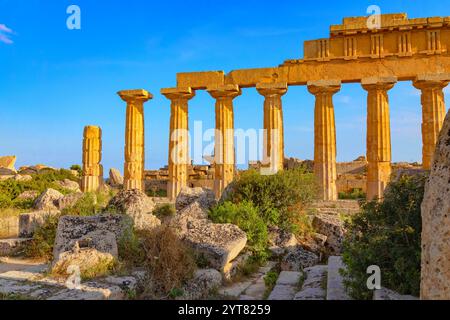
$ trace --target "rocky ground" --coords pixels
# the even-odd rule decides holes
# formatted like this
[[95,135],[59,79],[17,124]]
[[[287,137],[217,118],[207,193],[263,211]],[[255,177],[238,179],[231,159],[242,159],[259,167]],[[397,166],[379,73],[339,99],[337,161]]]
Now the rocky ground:
[[[59,216],[61,211],[74,205],[83,197],[76,182],[67,179],[58,181],[58,185],[67,190],[66,194],[50,188],[41,193],[27,191],[20,197],[27,197],[33,201],[33,210],[17,216],[18,236],[0,241],[0,290],[0,299],[53,299],[60,300],[135,299],[144,284],[145,272],[141,269],[131,270],[119,276],[100,276],[78,283],[69,269],[75,265],[81,274],[95,270],[118,259],[119,241],[132,224],[134,229],[150,231],[162,225],[167,226],[176,231],[176,236],[194,252],[206,260],[207,268],[196,270],[192,278],[182,289],[176,299],[189,299],[290,300],[345,300],[350,299],[344,289],[339,271],[343,267],[340,256],[343,238],[345,233],[344,220],[359,211],[359,203],[353,200],[315,202],[308,211],[315,231],[302,239],[274,227],[269,230],[271,261],[243,277],[241,270],[248,262],[251,255],[246,251],[247,239],[246,233],[233,224],[216,224],[209,220],[207,210],[216,204],[213,192],[202,188],[184,189],[173,205],[176,211],[175,216],[157,217],[153,214],[156,208],[170,202],[162,198],[152,198],[137,190],[119,191],[123,180],[118,170],[110,170],[109,188],[117,188],[116,194],[108,203],[102,214],[91,216],[62,216],[59,220],[51,262],[47,263],[31,261],[17,256],[25,245],[30,242],[34,233],[49,216]],[[8,179],[23,179],[24,173],[37,174],[53,169],[44,166],[23,168],[18,172],[10,167]],[[378,299],[401,299],[405,298],[388,291],[381,290],[374,295]]]

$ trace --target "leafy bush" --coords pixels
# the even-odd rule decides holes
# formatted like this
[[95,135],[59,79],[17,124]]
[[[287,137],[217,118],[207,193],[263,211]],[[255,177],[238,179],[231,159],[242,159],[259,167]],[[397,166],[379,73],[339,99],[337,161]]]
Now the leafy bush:
[[346,200],[352,200],[365,199],[366,197],[366,193],[364,193],[362,189],[359,189],[357,188],[352,190],[348,192],[340,192],[339,195],[339,199]]
[[296,221],[298,216],[317,195],[317,187],[315,183],[313,174],[307,172],[302,167],[294,170],[282,171],[274,175],[267,176],[259,174],[257,171],[250,170],[241,174],[232,184],[224,199],[235,203],[239,203],[246,200],[253,203],[258,209],[260,215],[264,222],[269,225],[276,225],[287,231],[295,231]]
[[74,181],[79,181],[69,170],[62,169],[47,172],[45,173],[32,175],[33,180],[27,181],[19,181],[12,179],[5,180],[0,182],[0,208],[4,208],[13,207],[23,209],[31,209],[32,201],[19,201],[15,199],[25,191],[35,190],[41,193],[50,187],[65,194],[68,191],[55,182],[67,179]]
[[165,218],[170,217],[176,214],[176,210],[173,204],[165,204],[160,206],[159,206],[154,210],[153,214],[160,219],[164,219]]
[[80,165],[76,164],[74,166],[73,164],[70,168],[70,170],[72,170],[77,171],[79,176],[82,176],[82,167]]
[[72,206],[66,208],[62,210],[62,215],[88,216],[96,215],[102,213],[105,207],[109,201],[112,197],[112,193],[97,191],[99,192],[94,192],[86,193]]
[[257,208],[250,202],[245,200],[238,204],[227,201],[210,210],[209,217],[216,223],[228,223],[235,224],[247,234],[249,248],[254,254],[256,256],[263,259],[267,257],[268,232],[266,223],[260,215]]
[[369,202],[363,205],[362,212],[354,216],[347,227],[349,231],[343,244],[343,259],[348,269],[344,273],[345,283],[353,297],[359,299],[372,299],[372,293],[367,288],[366,283],[368,276],[366,272],[369,266],[376,265],[380,267],[382,272],[382,285],[403,294],[419,295],[420,279],[421,247],[421,204],[423,199],[426,177],[420,176],[403,176],[397,181],[389,184],[382,202]]
[[27,257],[34,258],[40,258],[48,260],[51,260],[53,256],[53,248],[56,236],[57,226],[58,226],[59,216],[51,215],[47,215],[44,221],[44,223],[35,230],[33,237],[31,241],[25,248],[24,252]]

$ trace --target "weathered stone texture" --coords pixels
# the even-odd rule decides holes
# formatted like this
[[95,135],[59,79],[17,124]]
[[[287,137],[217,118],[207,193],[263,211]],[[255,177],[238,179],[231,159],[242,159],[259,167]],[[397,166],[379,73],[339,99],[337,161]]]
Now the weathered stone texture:
[[120,192],[114,197],[110,201],[105,211],[109,211],[113,213],[119,213],[128,215],[133,219],[135,227],[140,230],[149,230],[155,228],[161,224],[160,220],[153,215],[152,213],[156,206],[155,202],[140,190],[136,189],[129,190],[124,190]]
[[137,90],[126,90],[118,92],[118,95],[127,103],[126,112],[125,150],[124,179],[124,189],[127,190],[136,189],[144,191],[145,144],[144,115],[144,103],[154,97],[146,90],[140,89]]
[[95,126],[86,126],[83,135],[83,147],[82,151],[83,171],[81,181],[81,188],[83,192],[93,192],[98,190],[103,183],[103,168],[100,163],[102,158],[102,132],[100,128]]
[[450,191],[450,111],[446,118],[439,138],[434,156],[434,161],[430,176],[426,186],[424,198],[422,205],[422,262],[421,299],[435,299],[450,300]]

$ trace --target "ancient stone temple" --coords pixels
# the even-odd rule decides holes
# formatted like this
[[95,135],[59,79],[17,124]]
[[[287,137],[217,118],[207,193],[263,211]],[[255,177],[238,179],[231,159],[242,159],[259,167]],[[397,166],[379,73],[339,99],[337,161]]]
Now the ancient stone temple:
[[81,183],[81,188],[83,192],[93,192],[98,190],[103,183],[103,166],[100,164],[102,156],[102,133],[101,128],[94,126],[87,126],[84,128],[82,158],[83,165]]
[[[174,199],[189,180],[188,104],[198,90],[206,90],[215,102],[216,122],[214,160],[214,191],[218,199],[235,175],[234,117],[233,100],[243,93],[242,89],[255,88],[264,98],[264,119],[262,126],[265,132],[263,158],[261,170],[269,168],[271,174],[283,169],[284,155],[284,134],[282,97],[287,94],[289,86],[307,86],[309,92],[315,96],[314,117],[314,170],[320,190],[321,197],[325,200],[337,200],[336,139],[340,129],[335,126],[333,97],[346,83],[359,83],[367,95],[367,132],[366,143],[367,171],[367,199],[381,199],[392,172],[390,111],[389,92],[398,81],[411,81],[413,86],[421,91],[423,151],[423,169],[430,169],[437,140],[445,115],[444,89],[450,81],[450,17],[441,17],[409,19],[406,14],[387,14],[381,16],[379,26],[369,26],[367,17],[344,18],[342,25],[331,25],[329,38],[304,42],[304,58],[289,60],[275,67],[234,70],[227,74],[221,71],[178,73],[176,88],[161,89],[161,93],[171,101],[167,192],[169,198]],[[127,102],[126,120],[125,167],[125,189],[144,189],[144,125],[143,104],[153,96],[145,90],[127,90],[119,92],[120,97]]]
[[[215,191],[217,198],[233,178],[235,172],[233,136],[234,128],[233,99],[242,94],[242,89],[255,88],[265,98],[263,127],[266,131],[264,142],[264,163],[274,171],[281,170],[284,157],[284,138],[282,96],[286,94],[289,86],[306,86],[316,99],[314,128],[315,136],[314,169],[323,199],[337,199],[336,178],[336,137],[340,130],[335,125],[333,97],[346,83],[359,83],[367,95],[367,155],[368,165],[367,194],[369,199],[381,198],[391,175],[391,140],[389,92],[398,81],[412,81],[414,86],[421,90],[422,100],[423,168],[430,169],[437,138],[444,119],[445,107],[443,90],[450,80],[450,17],[441,17],[409,19],[406,14],[387,14],[381,16],[381,25],[369,26],[367,17],[344,18],[342,25],[331,25],[329,38],[307,41],[304,45],[304,55],[302,59],[288,60],[275,67],[234,70],[227,74],[221,71],[194,72],[177,74],[177,87],[170,89],[163,89],[162,93],[172,101],[171,114],[171,140],[175,131],[186,126],[188,115],[188,102],[197,90],[207,90],[216,103]],[[182,161],[169,160],[169,196],[174,198],[186,183],[187,173],[185,162],[189,149],[183,141],[178,156]],[[171,141],[169,154],[175,146]],[[175,140],[183,140],[175,134]]]

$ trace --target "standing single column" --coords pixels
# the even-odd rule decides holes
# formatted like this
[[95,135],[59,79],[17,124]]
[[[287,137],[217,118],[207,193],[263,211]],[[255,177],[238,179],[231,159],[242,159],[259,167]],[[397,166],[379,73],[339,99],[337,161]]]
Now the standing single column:
[[450,80],[450,74],[436,74],[434,75],[419,75],[414,82],[414,86],[422,92],[421,96],[422,110],[422,132],[423,148],[422,152],[423,156],[423,169],[430,170],[432,165],[436,144],[445,118],[446,112],[445,100],[443,90],[448,84]]
[[368,91],[367,106],[367,158],[368,162],[367,181],[367,200],[375,200],[383,198],[383,194],[386,187],[389,182],[391,174],[391,141],[389,104],[388,91],[393,88],[397,81],[397,77],[387,77],[383,78],[370,78],[362,79],[362,85],[364,89]]
[[127,90],[118,92],[119,96],[127,103],[126,116],[125,145],[124,183],[124,190],[137,189],[145,192],[144,183],[145,148],[144,129],[144,115],[143,104],[154,97],[150,93],[142,89],[136,90]]
[[220,86],[212,87],[208,88],[208,91],[214,99],[216,99],[215,109],[216,119],[215,142],[215,173],[214,190],[216,198],[220,198],[223,192],[230,182],[234,179],[235,167],[234,133],[234,122],[233,99],[241,94],[240,88],[236,85],[222,85]]
[[83,192],[94,192],[98,190],[103,183],[103,166],[100,164],[102,155],[102,132],[100,127],[94,126],[87,126],[84,128],[83,141],[82,160],[83,166],[81,184],[81,188]]
[[272,173],[276,173],[281,170],[283,170],[284,162],[284,133],[283,116],[282,101],[281,97],[286,93],[288,88],[287,83],[261,83],[256,86],[257,91],[265,97],[264,106],[264,126],[263,159],[264,167],[269,167]]
[[314,160],[314,172],[320,188],[320,195],[323,200],[338,200],[336,182],[337,178],[336,163],[336,134],[335,119],[333,101],[333,95],[339,91],[342,83],[338,80],[321,80],[308,82],[308,90],[316,97],[315,106],[315,118],[314,127],[315,137]]
[[187,182],[189,158],[189,150],[188,115],[188,101],[195,96],[195,92],[190,88],[175,88],[171,89],[162,89],[161,93],[171,101],[170,131],[169,140],[169,157],[168,161],[169,167],[169,178],[167,188],[168,198],[172,200],[176,199],[182,188],[187,186]]

